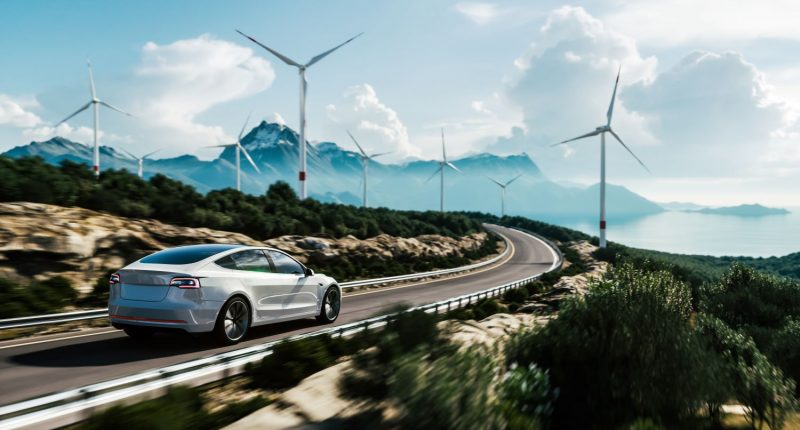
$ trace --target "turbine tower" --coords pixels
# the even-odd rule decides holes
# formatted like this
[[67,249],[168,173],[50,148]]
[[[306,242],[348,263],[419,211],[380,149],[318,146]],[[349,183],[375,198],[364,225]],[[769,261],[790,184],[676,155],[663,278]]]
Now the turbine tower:
[[619,68],[607,114],[607,121],[605,125],[598,127],[593,131],[577,137],[554,144],[552,147],[585,138],[600,135],[601,147],[601,157],[600,174],[601,178],[600,185],[600,237],[599,242],[600,248],[606,248],[606,219],[605,196],[606,183],[605,162],[605,137],[606,133],[610,133],[630,154],[646,171],[650,172],[646,165],[641,161],[613,130],[611,127],[611,123],[621,68]]
[[100,159],[98,139],[99,117],[99,106],[101,105],[108,108],[128,116],[134,116],[101,100],[97,96],[90,61],[87,60],[88,71],[90,87],[91,100],[76,111],[60,122],[55,126],[57,127],[90,107],[93,107],[94,113],[94,127],[93,140],[94,144],[93,149],[93,169],[96,177],[99,177],[100,171],[99,162],[100,164]]
[[391,152],[377,153],[370,155],[367,154],[354,137],[348,130],[347,132],[350,137],[358,148],[361,154],[360,157],[362,162],[363,172],[363,206],[365,209],[368,205],[367,190],[367,181],[368,165],[369,161],[375,158],[380,156],[389,154]]
[[305,77],[306,69],[318,62],[336,50],[360,36],[363,32],[328,50],[311,58],[307,63],[303,64],[297,62],[263,44],[252,37],[238,30],[235,30],[240,34],[260,46],[274,55],[286,64],[297,68],[300,76],[300,113],[299,136],[300,145],[299,178],[300,198],[304,200],[307,196],[307,186],[306,181],[307,177],[306,168],[307,168],[305,130],[306,124],[306,103],[307,81]]
[[426,183],[436,176],[437,173],[440,174],[440,212],[444,212],[444,176],[445,167],[450,168],[460,173],[464,173],[453,164],[447,160],[446,153],[444,135],[443,128],[441,132],[442,140],[442,153],[443,157],[442,161],[438,161],[439,167],[425,182]]
[[160,151],[160,149],[147,154],[141,157],[136,156],[124,149],[121,150],[138,163],[138,176],[143,179],[143,161],[154,154]]
[[498,185],[501,189],[501,218],[505,216],[505,204],[506,188],[512,183],[522,176],[522,174],[520,174],[509,181],[502,183],[490,177],[487,178]]
[[259,169],[245,148],[240,143],[250,117],[249,114],[237,138],[236,142],[227,144],[207,146],[206,148],[224,148],[233,147],[235,148],[236,172],[236,187],[237,191],[241,191],[241,169],[240,165],[241,155],[243,153],[246,159],[259,174],[261,173]]

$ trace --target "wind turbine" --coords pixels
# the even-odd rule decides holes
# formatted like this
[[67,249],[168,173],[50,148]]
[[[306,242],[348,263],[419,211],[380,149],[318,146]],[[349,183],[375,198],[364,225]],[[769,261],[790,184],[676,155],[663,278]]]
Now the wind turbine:
[[143,161],[154,154],[160,151],[160,149],[147,154],[141,157],[136,156],[124,149],[122,149],[123,152],[133,159],[137,161],[138,165],[138,176],[143,179]]
[[304,200],[307,196],[306,173],[307,164],[306,157],[306,142],[305,138],[306,116],[306,101],[307,81],[305,77],[306,69],[318,62],[336,50],[360,36],[363,32],[328,50],[311,58],[307,63],[303,64],[297,62],[263,44],[252,37],[238,30],[235,30],[240,34],[260,46],[274,55],[286,64],[297,68],[300,76],[300,119],[299,130],[300,152],[299,186],[300,190],[300,198]]
[[501,218],[505,216],[505,203],[506,189],[508,185],[515,181],[523,175],[519,173],[519,175],[508,181],[504,183],[502,183],[490,177],[487,178],[498,185],[501,189]]
[[236,163],[236,187],[237,191],[241,191],[241,169],[240,164],[241,154],[243,153],[248,161],[259,174],[261,173],[259,169],[245,148],[240,143],[250,117],[249,114],[237,138],[236,142],[227,144],[207,146],[206,148],[221,148],[235,147]]
[[76,111],[60,122],[55,126],[57,127],[92,106],[94,110],[94,127],[93,140],[94,144],[93,153],[93,169],[96,177],[99,177],[100,172],[99,167],[100,157],[98,139],[99,117],[99,105],[101,105],[128,116],[134,116],[97,98],[97,96],[90,61],[87,60],[88,71],[91,95],[92,99]]
[[350,137],[358,148],[361,154],[360,158],[361,158],[363,169],[363,207],[368,207],[367,190],[367,184],[368,162],[376,157],[389,154],[391,152],[377,153],[370,155],[367,154],[354,137],[348,130],[347,132]]
[[444,212],[444,175],[445,167],[448,167],[460,173],[464,173],[453,164],[447,160],[446,153],[444,135],[443,128],[441,132],[442,140],[442,151],[443,157],[442,161],[438,161],[439,167],[424,183],[426,183],[432,179],[438,172],[440,175],[440,212]]
[[621,68],[619,68],[607,114],[607,120],[606,124],[598,127],[593,131],[577,137],[557,143],[551,146],[555,146],[585,138],[600,135],[601,139],[601,164],[600,173],[601,177],[600,188],[600,237],[599,244],[600,248],[606,248],[606,225],[605,192],[606,184],[605,175],[605,137],[606,133],[610,133],[630,154],[646,171],[650,172],[646,165],[642,162],[612,129],[611,124],[615,100]]

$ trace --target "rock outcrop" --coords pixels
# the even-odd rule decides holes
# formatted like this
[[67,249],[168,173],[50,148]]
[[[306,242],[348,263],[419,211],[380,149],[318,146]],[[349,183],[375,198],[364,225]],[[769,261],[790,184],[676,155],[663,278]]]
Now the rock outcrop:
[[203,243],[236,243],[248,245],[265,245],[285,250],[304,262],[320,259],[335,259],[347,254],[350,258],[373,257],[392,259],[401,256],[420,257],[431,255],[460,255],[464,251],[478,248],[488,238],[484,232],[457,239],[435,235],[426,235],[413,238],[399,238],[383,235],[363,240],[350,236],[339,239],[293,236],[285,236],[261,242],[243,234],[203,228],[176,226],[153,220],[125,218],[86,209],[25,202],[19,203],[0,203],[0,276],[19,280],[40,279],[62,276],[68,279],[79,291],[88,292],[99,278],[145,255],[167,247]]

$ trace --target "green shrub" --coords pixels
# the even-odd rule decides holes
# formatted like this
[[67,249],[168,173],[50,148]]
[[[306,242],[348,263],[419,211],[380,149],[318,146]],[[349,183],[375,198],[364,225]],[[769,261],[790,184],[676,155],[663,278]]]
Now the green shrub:
[[320,335],[288,341],[283,341],[274,346],[271,354],[263,358],[262,362],[247,369],[254,387],[269,389],[282,389],[292,387],[308,376],[332,366],[337,358],[347,353],[347,341],[341,338],[334,338],[328,335]]
[[[751,338],[745,334],[729,327],[722,321],[712,316],[701,315],[698,319],[697,327],[707,347],[716,354],[708,357],[714,361],[707,364],[719,378],[715,380],[716,390],[714,398],[715,407],[728,398],[732,398],[749,408],[749,419],[753,424],[762,423],[773,429],[782,429],[785,414],[793,405],[794,382],[785,378],[782,372],[770,362],[764,354],[760,352]],[[719,412],[710,406],[711,417],[719,417]]]
[[33,281],[25,285],[19,284],[5,278],[0,278],[0,303],[4,303],[0,310],[0,318],[12,318],[60,311],[63,307],[74,304],[78,295],[67,279],[58,276],[42,281]]
[[398,360],[409,354],[424,353],[427,357],[434,358],[452,352],[453,348],[446,340],[437,326],[439,319],[436,314],[428,314],[422,311],[399,313],[382,329],[363,333],[354,340],[364,347],[369,346],[354,356],[352,370],[344,375],[340,382],[341,390],[347,397],[374,401],[385,399],[389,394],[389,381],[398,369]]
[[490,357],[483,351],[468,350],[438,357],[434,360],[426,360],[421,353],[406,355],[399,360],[396,372],[389,376],[389,394],[394,404],[398,404],[400,416],[397,423],[399,428],[450,429],[493,429],[502,428],[501,414],[491,390],[495,376],[495,366]]
[[197,389],[182,387],[171,388],[164,396],[126,406],[115,406],[104,411],[94,414],[87,420],[77,425],[77,429],[88,430],[103,430],[107,429],[132,430],[146,429],[185,430],[219,429],[259,409],[268,403],[260,397],[244,402],[231,402],[224,408],[218,412],[210,413],[204,409],[202,397]]
[[498,386],[498,397],[501,410],[509,430],[520,429],[518,430],[543,428],[553,410],[553,403],[559,392],[551,390],[548,372],[540,370],[535,364],[530,364],[526,367],[521,367],[513,364],[506,373]]
[[583,299],[573,299],[563,305],[558,318],[541,328],[514,336],[507,347],[507,362],[527,366],[533,363],[549,370],[552,384],[560,390],[553,414],[554,425],[559,428],[611,428],[628,423],[639,417],[668,421],[690,414],[702,391],[696,376],[702,363],[699,354],[699,344],[690,327],[691,299],[689,288],[666,272],[644,272],[628,264],[612,269],[603,280],[595,283]]

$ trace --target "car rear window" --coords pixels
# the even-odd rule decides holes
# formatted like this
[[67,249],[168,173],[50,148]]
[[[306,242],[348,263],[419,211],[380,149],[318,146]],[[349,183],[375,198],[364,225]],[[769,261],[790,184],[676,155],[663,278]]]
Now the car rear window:
[[214,244],[212,245],[195,245],[172,248],[160,251],[143,258],[139,262],[147,264],[164,264],[183,265],[197,262],[217,254],[241,246],[238,245]]

